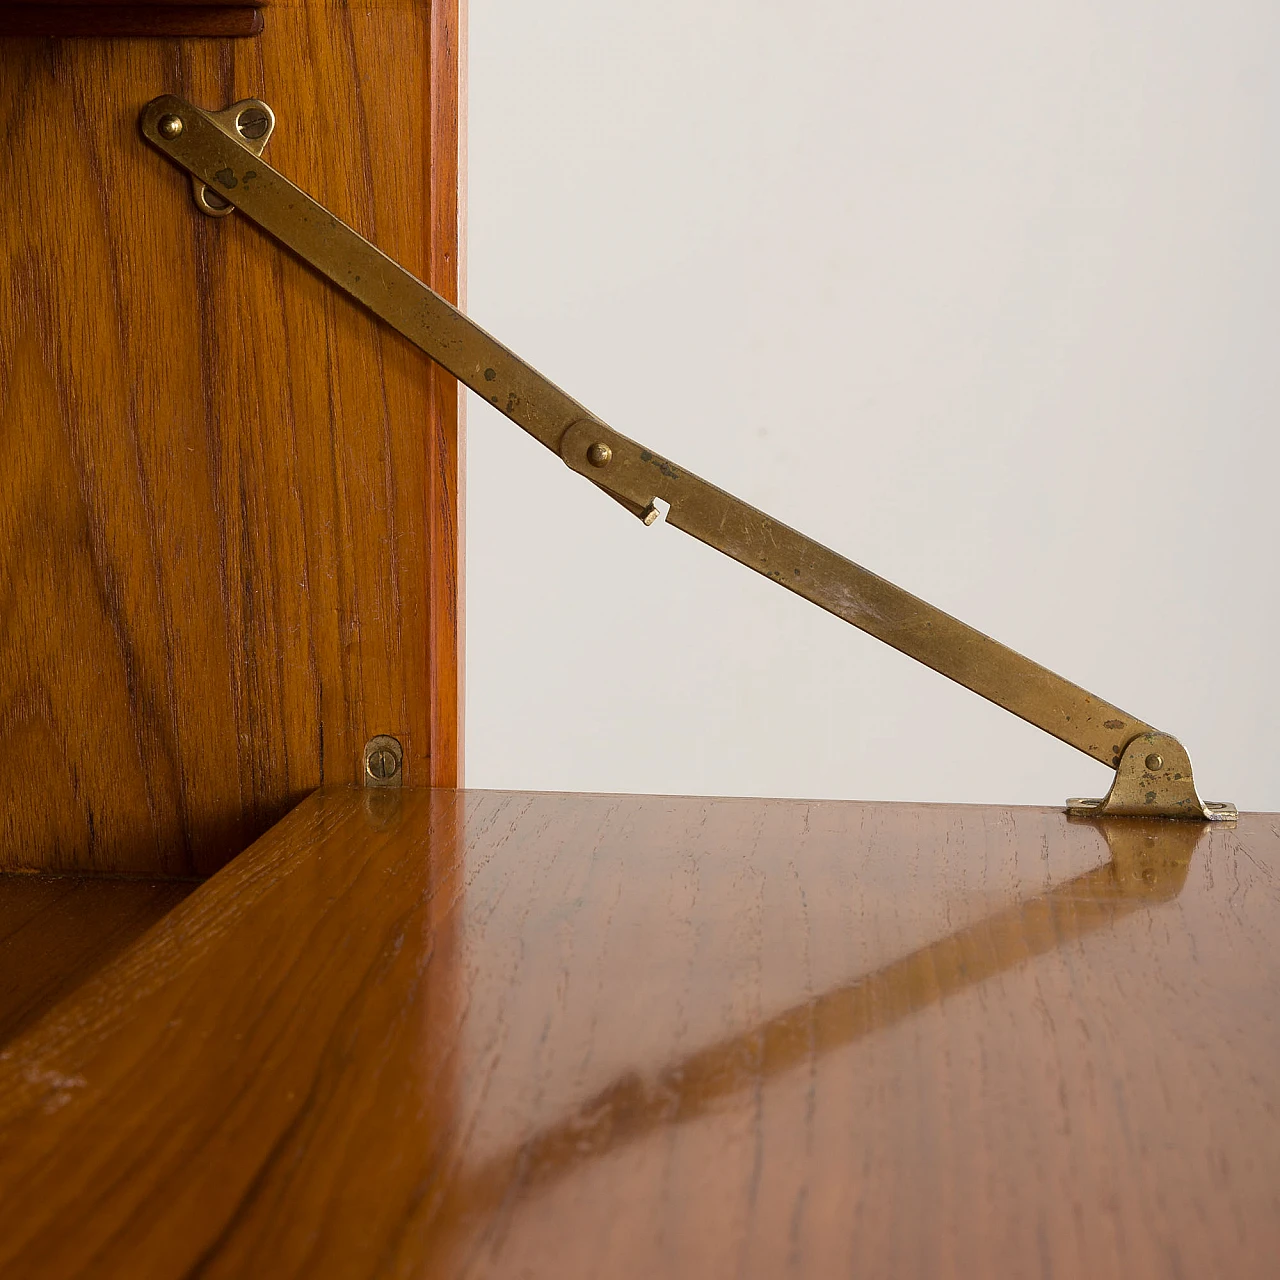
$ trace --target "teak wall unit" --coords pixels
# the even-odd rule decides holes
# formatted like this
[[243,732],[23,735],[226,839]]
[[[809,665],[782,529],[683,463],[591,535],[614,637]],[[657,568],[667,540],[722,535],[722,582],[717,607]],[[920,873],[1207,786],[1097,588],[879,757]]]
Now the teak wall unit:
[[[295,0],[262,8],[261,32],[248,38],[172,37],[0,38],[7,167],[5,218],[0,223],[0,558],[4,620],[0,640],[0,868],[180,876],[213,873],[318,785],[358,781],[365,741],[384,732],[404,743],[406,784],[454,786],[459,781],[459,400],[456,384],[398,336],[343,301],[308,269],[239,220],[198,217],[187,181],[138,137],[138,110],[159,91],[174,91],[216,110],[244,97],[265,96],[279,115],[269,154],[444,295],[459,296],[459,18],[457,2],[337,4]],[[149,7],[94,5],[105,14]]]
[[[188,177],[140,136],[139,109],[162,92],[214,109],[261,96],[277,114],[265,158],[450,299],[459,293],[460,3],[0,6],[0,89],[8,160],[0,255],[0,872],[0,896],[0,1275],[18,1277],[445,1277],[995,1275],[1272,1278],[1280,1251],[1280,818],[1258,813],[1215,822],[1088,817],[1032,808],[467,792],[459,784],[460,421],[456,383],[239,215],[213,221],[196,212]],[[357,787],[368,739],[389,732],[405,746],[404,788]]]

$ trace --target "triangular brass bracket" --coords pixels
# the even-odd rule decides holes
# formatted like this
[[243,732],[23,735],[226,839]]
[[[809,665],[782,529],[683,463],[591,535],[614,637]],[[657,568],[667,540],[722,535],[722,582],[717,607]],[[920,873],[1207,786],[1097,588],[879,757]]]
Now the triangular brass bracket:
[[[219,112],[206,113],[225,133],[234,137],[256,155],[261,155],[274,130],[275,118],[272,109],[263,101],[256,99],[244,99]],[[211,217],[225,217],[234,211],[235,206],[193,174],[191,178],[194,200],[201,212]],[[230,175],[229,180],[234,183],[236,178]]]
[[1197,792],[1188,755],[1181,743],[1170,735],[1158,731],[1138,735],[1124,748],[1110,792],[1104,799],[1073,798],[1066,801],[1068,812],[1075,816],[1099,817],[1104,816],[1183,818],[1217,821],[1234,821],[1237,817],[1236,806],[1228,803],[1202,801]]

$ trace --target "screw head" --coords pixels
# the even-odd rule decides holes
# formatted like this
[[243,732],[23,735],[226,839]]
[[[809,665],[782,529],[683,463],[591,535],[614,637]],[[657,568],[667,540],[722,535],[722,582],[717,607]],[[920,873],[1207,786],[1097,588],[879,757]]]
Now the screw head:
[[385,779],[394,775],[399,766],[394,753],[388,748],[383,747],[373,752],[370,756],[368,762],[368,769],[372,777],[379,779]]
[[1158,754],[1152,753],[1146,757],[1144,763],[1148,771],[1155,772],[1162,768],[1164,762],[1162,756]]
[[269,125],[269,119],[267,115],[260,107],[248,107],[237,118],[236,123],[239,133],[248,140],[256,140],[262,138],[267,132]]
[[175,139],[183,132],[184,124],[180,116],[168,114],[161,117],[157,123],[157,131],[164,139]]
[[608,465],[612,457],[612,449],[607,443],[597,442],[591,445],[586,453],[589,464],[599,468]]
[[397,787],[401,785],[403,766],[403,748],[397,739],[389,735],[376,735],[365,744],[364,753],[365,785],[372,787]]

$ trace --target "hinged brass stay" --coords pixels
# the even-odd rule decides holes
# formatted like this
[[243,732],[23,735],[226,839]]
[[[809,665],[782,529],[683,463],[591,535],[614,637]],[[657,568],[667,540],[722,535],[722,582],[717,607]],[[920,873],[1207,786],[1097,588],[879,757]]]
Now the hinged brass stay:
[[276,119],[264,102],[248,100],[218,113],[207,113],[180,98],[167,94],[149,103],[140,117],[143,136],[191,175],[202,211],[221,215],[237,208],[336,285],[414,343],[462,382],[647,525],[656,521],[662,503],[669,504],[665,521],[1116,770],[1112,791],[1102,800],[1069,800],[1072,814],[1229,820],[1237,817],[1234,805],[1202,803],[1196,791],[1187,754],[1179,742],[608,427],[572,398],[260,158]]

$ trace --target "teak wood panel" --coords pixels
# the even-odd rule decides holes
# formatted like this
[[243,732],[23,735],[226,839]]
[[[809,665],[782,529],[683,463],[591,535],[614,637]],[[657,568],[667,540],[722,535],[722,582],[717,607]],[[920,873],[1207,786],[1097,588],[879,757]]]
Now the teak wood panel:
[[256,40],[0,40],[0,112],[7,152],[0,266],[0,866],[204,874],[222,865],[317,785],[359,778],[363,742],[380,732],[402,739],[408,783],[455,785],[458,765],[458,398],[454,382],[241,218],[207,219],[195,211],[186,177],[139,138],[138,111],[155,94],[174,91],[215,110],[246,96],[262,96],[278,114],[268,153],[273,163],[448,296],[458,288],[458,17],[456,0],[346,5],[304,0],[271,6],[265,32]]
[[903,1276],[1274,1277],[1280,1241],[1280,817],[1246,814],[1236,827],[1167,823],[1100,826],[1033,809],[453,792],[327,790],[312,797],[79,992],[0,1052],[0,1274],[177,1277],[650,1277]]

